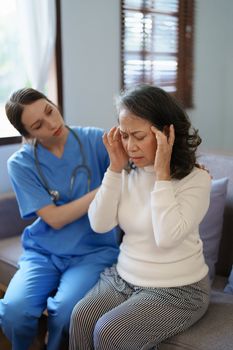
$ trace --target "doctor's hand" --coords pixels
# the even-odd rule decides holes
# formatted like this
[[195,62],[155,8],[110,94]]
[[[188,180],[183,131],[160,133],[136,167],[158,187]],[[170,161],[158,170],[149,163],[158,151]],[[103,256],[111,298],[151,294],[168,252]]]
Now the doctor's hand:
[[174,127],[175,126],[171,125],[166,127],[168,128],[162,132],[153,126],[151,128],[152,131],[155,135],[157,143],[157,150],[156,150],[154,166],[156,176],[156,180],[169,180],[171,179],[170,174],[170,164],[173,146],[175,138],[175,132]]
[[120,173],[124,168],[127,164],[129,159],[127,154],[124,149],[121,141],[121,137],[120,132],[118,127],[112,127],[108,133],[104,133],[103,138],[103,142],[108,152],[110,160],[110,164],[109,169],[112,171]]

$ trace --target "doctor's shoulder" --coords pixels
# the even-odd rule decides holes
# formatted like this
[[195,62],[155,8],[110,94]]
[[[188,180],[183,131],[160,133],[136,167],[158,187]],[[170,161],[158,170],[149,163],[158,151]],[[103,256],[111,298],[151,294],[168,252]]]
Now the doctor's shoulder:
[[29,167],[33,167],[34,165],[34,158],[33,147],[29,144],[25,144],[27,143],[23,144],[21,148],[15,152],[9,157],[7,161],[7,165],[8,171],[9,173],[15,169],[15,170],[21,168]]
[[84,127],[78,126],[74,127],[71,127],[73,130],[81,135],[88,137],[102,137],[104,130],[102,128],[91,126],[86,126]]
[[102,139],[103,133],[104,135],[104,130],[100,128],[96,127],[88,126],[84,126],[86,127],[76,127],[72,128],[75,133],[77,133],[78,137],[79,137],[81,142],[85,145],[86,144],[92,145],[92,147],[95,147],[102,146],[103,142]]
[[68,128],[80,138],[80,140],[86,140],[90,138],[98,137],[102,137],[104,130],[100,128],[91,126],[70,126],[69,124]]

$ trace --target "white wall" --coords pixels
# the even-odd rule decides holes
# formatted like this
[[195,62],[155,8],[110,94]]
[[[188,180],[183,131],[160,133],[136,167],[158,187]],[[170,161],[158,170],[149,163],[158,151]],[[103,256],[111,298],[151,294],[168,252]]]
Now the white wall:
[[224,39],[227,43],[227,50],[225,60],[226,58],[225,71],[226,81],[225,96],[225,100],[224,102],[226,106],[226,116],[224,128],[224,138],[223,143],[225,148],[232,151],[233,149],[233,90],[232,86],[233,82],[233,42],[232,38],[233,28],[233,1],[227,2],[226,13],[227,25],[225,33],[225,37]]
[[119,94],[120,81],[120,1],[114,0],[62,0],[62,36],[64,96],[64,116],[69,124],[89,125],[102,127],[108,129],[112,124],[116,123],[115,111],[113,104],[114,95]]
[[232,40],[233,26],[233,2],[230,0],[196,0],[196,21],[195,44],[194,106],[194,108],[188,112],[193,123],[199,130],[203,140],[203,149],[233,152],[233,145],[232,136],[230,131],[233,126],[233,104],[231,94],[231,87],[233,75],[232,61],[233,57],[233,44]]
[[11,190],[11,186],[9,178],[7,171],[7,160],[13,152],[14,153],[19,147],[19,145],[11,145],[7,146],[0,146],[0,193],[6,192],[10,190]]

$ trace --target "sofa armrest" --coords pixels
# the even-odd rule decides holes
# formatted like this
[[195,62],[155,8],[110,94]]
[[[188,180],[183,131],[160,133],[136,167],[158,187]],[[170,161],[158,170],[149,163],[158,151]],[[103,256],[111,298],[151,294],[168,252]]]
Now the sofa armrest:
[[0,239],[4,238],[8,238],[13,236],[17,236],[21,234],[24,228],[32,222],[31,220],[23,220],[20,216],[18,205],[14,193],[10,192],[11,193],[5,193],[0,195]]

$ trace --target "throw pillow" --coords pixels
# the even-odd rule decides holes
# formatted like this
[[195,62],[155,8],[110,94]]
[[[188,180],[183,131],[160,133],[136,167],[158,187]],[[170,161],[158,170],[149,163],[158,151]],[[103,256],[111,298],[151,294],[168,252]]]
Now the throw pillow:
[[231,294],[233,294],[233,267],[232,265],[232,269],[228,279],[228,282],[225,288],[224,287],[224,292]]
[[222,178],[220,179],[212,180],[212,183],[210,197],[210,204],[208,210],[199,227],[200,231],[200,236],[203,242],[203,250],[206,263],[209,268],[209,276],[212,283],[215,276],[215,265],[217,261],[222,229],[223,222],[223,218],[227,188],[228,182],[228,178]]

